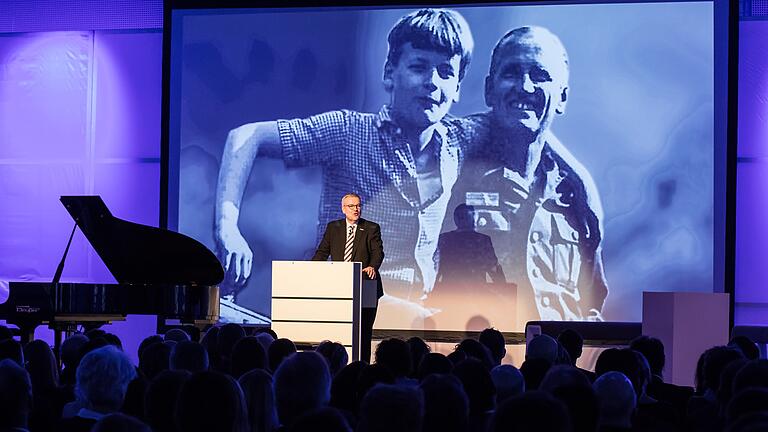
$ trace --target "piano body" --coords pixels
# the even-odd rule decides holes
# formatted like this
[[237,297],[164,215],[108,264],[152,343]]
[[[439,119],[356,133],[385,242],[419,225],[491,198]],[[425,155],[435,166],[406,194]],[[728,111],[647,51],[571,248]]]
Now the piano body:
[[10,282],[8,300],[0,306],[0,318],[19,327],[22,343],[31,340],[38,325],[46,324],[54,330],[57,346],[62,333],[79,325],[95,326],[124,318],[129,314],[158,315],[158,328],[169,319],[201,326],[216,323],[219,318],[219,283],[223,280],[224,271],[217,257],[202,244],[191,238],[175,232],[134,223],[114,217],[99,196],[63,196],[60,200],[117,281],[118,284],[58,283],[59,270],[53,282]]

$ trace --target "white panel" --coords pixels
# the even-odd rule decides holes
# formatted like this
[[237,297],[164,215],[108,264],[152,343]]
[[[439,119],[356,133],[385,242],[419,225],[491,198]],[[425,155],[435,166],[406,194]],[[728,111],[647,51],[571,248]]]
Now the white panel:
[[272,321],[276,320],[291,321],[295,320],[308,321],[352,321],[353,304],[353,300],[305,299],[272,299]]
[[318,343],[324,340],[328,340],[341,343],[343,345],[352,345],[352,324],[309,323],[303,322],[273,322],[272,327],[279,337],[290,339],[296,342],[311,342]]
[[291,261],[272,261],[272,297],[315,297],[352,299],[355,277],[361,280],[361,273],[354,271],[354,263],[344,262]]

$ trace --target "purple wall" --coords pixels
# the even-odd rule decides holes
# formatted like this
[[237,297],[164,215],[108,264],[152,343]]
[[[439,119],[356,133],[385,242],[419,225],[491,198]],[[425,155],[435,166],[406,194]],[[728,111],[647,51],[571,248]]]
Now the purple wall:
[[768,21],[742,21],[740,25],[739,48],[739,101],[737,188],[737,205],[735,307],[735,325],[768,325],[768,290],[766,286],[766,275],[760,270],[765,268],[768,257],[768,164],[768,45]]
[[[57,199],[64,194],[100,194],[117,217],[157,227],[159,215],[160,131],[162,51],[162,1],[101,2],[89,1],[8,1],[0,6],[0,145],[0,194],[4,198],[0,210],[0,302],[6,301],[8,280],[46,281],[52,278],[74,222]],[[63,275],[62,281],[113,282],[113,278],[79,231],[75,237]],[[121,336],[127,353],[135,359],[138,342],[154,331],[155,318],[137,316],[106,329]],[[37,336],[50,340],[50,332],[40,326]],[[68,30],[36,32],[40,30]]]

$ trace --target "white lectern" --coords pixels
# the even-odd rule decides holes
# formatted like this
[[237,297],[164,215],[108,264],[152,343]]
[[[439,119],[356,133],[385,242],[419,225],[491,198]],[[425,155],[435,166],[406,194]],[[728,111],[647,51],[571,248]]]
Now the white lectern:
[[283,261],[272,261],[272,327],[278,335],[300,343],[316,344],[325,340],[337,341],[347,348],[353,361],[359,360],[360,354],[360,324],[362,278],[361,263],[357,262]]

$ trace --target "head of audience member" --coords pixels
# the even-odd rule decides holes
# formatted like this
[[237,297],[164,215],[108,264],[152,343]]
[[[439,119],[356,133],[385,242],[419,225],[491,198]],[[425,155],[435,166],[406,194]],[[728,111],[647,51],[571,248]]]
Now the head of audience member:
[[0,341],[13,338],[13,332],[8,327],[4,325],[0,325]]
[[563,387],[581,386],[592,387],[588,377],[581,371],[574,366],[566,365],[555,365],[548,370],[541,382],[539,386],[539,390],[544,391],[548,393],[553,394],[556,389]]
[[354,361],[344,367],[333,377],[331,387],[331,394],[330,405],[340,410],[352,413],[356,411],[357,407],[357,401],[356,396],[357,384],[362,371],[365,367],[367,363],[360,361]]
[[217,350],[220,356],[227,358],[231,355],[232,350],[237,342],[238,341],[245,336],[245,332],[242,326],[235,323],[227,323],[219,328]]
[[466,353],[468,357],[479,360],[489,371],[495,364],[491,352],[487,347],[478,341],[473,339],[464,339],[457,345],[456,350],[460,350]]
[[336,375],[348,362],[348,354],[344,346],[337,342],[323,341],[316,347],[315,351],[322,355],[327,362],[332,377]]
[[505,340],[503,334],[498,330],[494,328],[486,328],[480,333],[479,342],[485,346],[490,351],[493,361],[494,366],[498,366],[506,355]]
[[631,427],[632,418],[637,402],[637,396],[631,381],[623,373],[615,371],[609,371],[599,376],[594,383],[593,386],[599,405],[600,420],[599,421],[601,428],[627,428]]
[[360,406],[360,416],[357,429],[358,432],[387,432],[391,431],[408,432],[421,432],[424,413],[424,403],[421,391],[415,387],[380,384],[372,388],[364,397]]
[[71,367],[76,367],[80,359],[80,351],[84,345],[89,341],[88,337],[80,333],[76,333],[62,341],[60,352],[61,361],[65,369]]
[[29,373],[36,396],[53,390],[59,386],[59,379],[58,366],[53,352],[47,342],[40,340],[33,340],[24,347],[24,356],[26,363],[26,369]]
[[210,431],[233,432],[246,432],[248,428],[248,418],[243,394],[237,382],[229,376],[215,371],[203,371],[194,374],[184,382],[179,393],[174,416],[177,430],[188,432],[206,432]]
[[429,353],[424,356],[417,371],[416,377],[421,380],[432,374],[450,374],[454,366],[454,365],[443,353]]
[[493,417],[489,431],[496,432],[514,431],[519,432],[536,432],[540,431],[557,432],[571,432],[571,425],[567,409],[561,402],[550,395],[540,391],[528,391],[520,395],[509,398],[499,405]]
[[583,338],[577,331],[570,329],[565,329],[557,336],[557,342],[565,349],[569,356],[570,364],[575,366],[578,359],[581,357],[583,348]]
[[[734,395],[739,392],[748,388],[754,387],[757,388],[768,388],[768,360],[756,360],[747,362],[735,373],[732,384],[731,389]],[[732,363],[739,361],[735,360]]]
[[756,343],[747,337],[739,335],[732,338],[729,342],[728,346],[739,349],[747,360],[756,360],[760,358],[760,352],[759,348]]
[[198,342],[190,341],[181,341],[172,347],[169,359],[169,366],[170,370],[185,370],[193,373],[203,371],[209,369],[209,358],[207,350]]
[[144,417],[154,432],[174,432],[175,428],[174,419],[172,414],[175,408],[179,393],[185,381],[191,377],[190,372],[183,370],[174,371],[166,370],[158,374],[147,386],[144,399]]
[[112,333],[106,332],[105,332],[102,337],[103,339],[107,341],[108,344],[112,345],[121,350],[123,350],[123,347],[121,339],[116,335]]
[[309,412],[299,417],[288,432],[353,432],[347,420],[337,409],[330,407],[323,407]]
[[178,343],[185,341],[190,341],[191,339],[187,332],[180,328],[172,328],[167,331],[164,336],[164,341],[174,341]]
[[172,348],[170,344],[164,343],[156,343],[145,347],[139,360],[139,369],[147,379],[152,380],[156,375],[165,370],[169,370],[169,361]]
[[141,359],[145,350],[151,345],[160,344],[164,341],[162,336],[158,335],[152,335],[143,339],[138,348],[138,358]]
[[463,350],[459,350],[457,349],[450,353],[446,356],[447,358],[454,366],[459,363],[465,360],[469,357]]
[[120,413],[115,413],[105,416],[98,420],[91,430],[91,432],[157,432],[135,417]]
[[4,359],[0,361],[0,430],[26,430],[29,416],[32,410],[32,385],[28,373],[17,363],[11,359]]
[[266,371],[262,369],[254,369],[242,375],[238,381],[245,396],[246,408],[251,428],[250,432],[258,432],[273,431],[277,429],[278,423],[273,386],[273,380],[271,375]]
[[749,361],[745,359],[741,359],[729,363],[722,371],[720,379],[720,383],[717,394],[717,400],[720,406],[721,415],[725,415],[725,410],[734,393],[733,390],[733,384],[738,373],[743,367],[749,363]]
[[[267,351],[268,355],[268,361],[270,370],[273,372],[277,370],[284,359],[289,356],[297,352],[296,346],[290,339],[284,338],[274,339],[269,346]],[[270,335],[265,333],[265,337]]]
[[21,344],[13,339],[6,339],[1,341],[0,342],[0,360],[9,359],[15,361],[19,366],[24,367],[25,361],[23,351]]
[[237,379],[245,373],[254,369],[266,369],[267,365],[267,357],[263,347],[255,337],[250,336],[241,338],[235,345],[232,350],[230,368],[232,376]]
[[382,365],[378,364],[371,365],[366,365],[361,371],[356,385],[355,398],[355,405],[358,409],[362,400],[370,389],[379,384],[395,384],[395,376],[391,373],[389,369]]
[[395,338],[391,338],[381,341],[377,346],[375,352],[375,363],[381,365],[389,370],[396,379],[404,378],[410,375],[412,367],[410,350],[408,344],[403,340]]
[[86,331],[85,334],[89,339],[103,338],[106,340],[105,335],[106,337],[107,332],[104,330],[100,328],[93,328],[91,329]]
[[468,430],[469,424],[469,402],[461,382],[453,375],[433,374],[426,377],[419,386],[423,393],[424,403],[423,432],[463,432]]
[[525,391],[525,380],[520,370],[513,366],[505,364],[494,367],[491,371],[491,378],[496,389],[496,395],[497,405],[509,398],[520,394]]
[[459,100],[460,85],[470,61],[474,43],[468,24],[460,14],[452,10],[440,9],[422,9],[411,13],[401,18],[390,31],[388,38],[389,49],[384,69],[383,83],[386,91],[390,93],[392,114],[402,127],[424,129],[442,120],[448,112],[453,103]]
[[665,364],[665,356],[664,345],[660,339],[644,335],[638,337],[631,341],[629,348],[642,354],[647,360],[652,374],[661,378],[663,375],[663,371]]
[[558,387],[551,392],[552,396],[563,403],[568,411],[574,431],[597,431],[599,420],[599,402],[592,386],[587,380],[587,384],[577,384]]
[[726,423],[731,424],[743,417],[751,414],[768,412],[768,389],[764,388],[753,387],[747,388],[734,394],[734,395],[727,407],[726,418]]
[[297,352],[284,359],[274,374],[274,387],[278,417],[282,425],[288,427],[303,414],[318,408],[328,405],[330,398],[331,377],[325,359],[320,355],[314,352]]
[[636,392],[638,404],[645,395],[645,391],[647,386],[650,381],[650,370],[644,357],[639,353],[630,349],[617,349],[613,351],[609,350],[604,351],[598,358],[595,368],[595,372],[598,377],[607,372],[614,371],[620,372],[630,379]]
[[526,349],[525,360],[542,359],[547,361],[552,365],[557,364],[558,358],[559,344],[555,339],[548,335],[544,334],[539,334],[541,335],[534,336],[530,342],[528,342]]
[[703,385],[705,393],[716,394],[720,384],[720,377],[723,370],[730,362],[745,358],[740,350],[723,346],[717,346],[707,350],[702,354],[703,360]]
[[539,27],[520,27],[510,31],[501,38],[493,49],[489,73],[485,81],[485,102],[491,109],[492,118],[496,127],[529,143],[535,141],[540,135],[548,130],[556,114],[564,114],[569,91],[568,83],[569,73],[568,57],[565,49],[558,37],[545,28]]
[[77,369],[76,376],[75,394],[80,406],[101,413],[111,413],[119,410],[123,403],[129,383],[136,377],[136,371],[129,359],[123,352],[110,344],[90,352],[83,357]]
[[431,350],[429,346],[422,338],[418,337],[411,337],[405,342],[408,344],[411,355],[412,374],[409,376],[416,377],[416,373],[425,355],[429,354]]
[[526,391],[533,390],[538,390],[541,382],[552,365],[548,360],[541,358],[534,358],[536,359],[525,360],[521,366],[520,371],[524,378]]
[[469,358],[460,363],[453,368],[452,374],[458,378],[462,384],[469,401],[470,416],[481,416],[491,411],[495,408],[495,404],[496,390],[489,371],[478,359]]
[[277,333],[271,328],[265,327],[262,328],[257,328],[255,334],[258,338],[258,334],[265,333],[272,337],[271,338],[273,341],[279,338],[278,337]]

